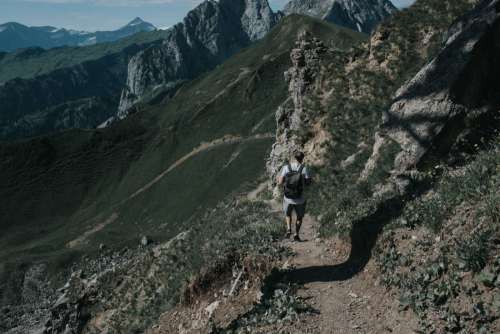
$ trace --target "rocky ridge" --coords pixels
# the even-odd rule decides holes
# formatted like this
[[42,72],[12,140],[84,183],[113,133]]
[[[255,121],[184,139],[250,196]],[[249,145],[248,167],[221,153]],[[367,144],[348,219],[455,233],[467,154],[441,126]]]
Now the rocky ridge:
[[244,47],[264,37],[279,20],[280,15],[273,12],[266,0],[226,0],[216,1],[210,0],[204,2],[188,14],[184,21],[171,29],[161,45],[149,48],[139,53],[130,60],[128,67],[128,73],[126,87],[123,91],[117,115],[119,119],[125,118],[136,103],[150,99],[171,95],[179,85],[216,66]]
[[115,114],[115,109],[120,97],[119,93],[123,86],[122,82],[126,79],[126,65],[128,58],[140,50],[141,46],[133,45],[118,53],[112,54],[96,60],[85,62],[77,66],[61,69],[29,79],[13,79],[0,86],[1,113],[0,118],[0,138],[8,139],[34,136],[72,128],[93,128]]
[[396,9],[390,1],[386,0],[296,0],[292,0],[284,7],[284,13],[288,15],[294,13],[316,17],[324,20],[362,32],[369,33],[382,21],[394,13]]
[[[302,150],[306,144],[301,133],[304,129],[308,129],[313,127],[313,122],[317,121],[316,117],[312,117],[313,112],[305,101],[307,97],[314,89],[313,85],[321,66],[320,59],[322,54],[326,52],[327,48],[322,41],[314,37],[308,31],[303,31],[299,34],[296,46],[292,51],[290,57],[293,66],[285,73],[285,79],[289,84],[289,96],[285,102],[281,105],[276,113],[277,130],[276,131],[276,140],[267,163],[267,169],[273,181],[282,166],[283,161],[287,161],[295,150]],[[319,150],[309,149],[307,153],[313,153],[317,157],[323,156],[326,153]],[[328,136],[324,136],[319,140],[324,142],[328,140]],[[308,156],[308,161],[313,162],[315,157]],[[318,132],[315,137],[321,137]],[[309,140],[309,147],[313,141]]]

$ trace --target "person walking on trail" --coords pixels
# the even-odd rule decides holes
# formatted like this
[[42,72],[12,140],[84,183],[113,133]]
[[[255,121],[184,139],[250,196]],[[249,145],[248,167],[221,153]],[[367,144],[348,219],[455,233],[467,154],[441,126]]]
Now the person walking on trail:
[[307,202],[304,195],[304,191],[305,187],[311,184],[312,180],[307,167],[303,164],[304,158],[304,153],[300,152],[296,152],[294,155],[294,161],[285,165],[278,176],[277,181],[278,185],[283,185],[284,191],[283,208],[286,218],[286,226],[287,228],[286,237],[290,238],[292,234],[292,215],[294,211],[296,215],[296,219],[294,239],[296,241],[300,241],[300,237],[299,235],[306,209]]

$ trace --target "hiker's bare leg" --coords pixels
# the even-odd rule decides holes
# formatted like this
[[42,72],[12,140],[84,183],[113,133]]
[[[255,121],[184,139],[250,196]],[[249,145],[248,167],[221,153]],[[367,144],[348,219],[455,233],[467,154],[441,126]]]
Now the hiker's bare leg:
[[297,217],[296,226],[295,224],[296,230],[295,235],[298,236],[299,236],[300,231],[302,224],[302,218],[298,219]]
[[287,234],[291,234],[292,230],[292,217],[290,216],[286,216],[286,220]]

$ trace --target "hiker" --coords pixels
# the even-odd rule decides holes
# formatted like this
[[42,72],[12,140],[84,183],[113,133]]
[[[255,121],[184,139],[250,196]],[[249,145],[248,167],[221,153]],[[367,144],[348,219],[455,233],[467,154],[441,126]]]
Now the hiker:
[[292,214],[295,210],[296,218],[294,241],[300,241],[299,233],[305,213],[307,202],[303,194],[305,186],[311,185],[312,179],[307,168],[303,163],[305,156],[303,152],[296,152],[294,155],[294,161],[285,165],[281,171],[277,178],[278,185],[283,185],[284,191],[283,209],[286,216],[286,226],[287,228],[286,237],[290,238],[292,231]]

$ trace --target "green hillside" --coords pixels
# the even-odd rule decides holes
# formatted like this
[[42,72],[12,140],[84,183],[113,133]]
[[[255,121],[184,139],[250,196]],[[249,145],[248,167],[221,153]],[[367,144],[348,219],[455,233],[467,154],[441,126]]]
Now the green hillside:
[[0,53],[0,83],[4,82],[17,78],[29,79],[41,75],[46,74],[58,69],[70,67],[89,61],[96,60],[103,57],[120,52],[134,45],[141,45],[155,42],[161,40],[168,32],[159,30],[150,32],[143,32],[127,37],[115,42],[98,44],[85,47],[63,47],[46,50],[39,48],[29,48],[10,53]]
[[[290,16],[272,30],[264,40],[240,53],[215,69],[183,87],[169,103],[140,106],[141,111],[108,129],[91,131],[68,131],[54,136],[0,145],[0,227],[2,231],[0,238],[0,279],[6,283],[22,264],[49,260],[56,271],[80,254],[98,252],[100,243],[112,248],[137,244],[142,235],[148,235],[159,241],[170,238],[189,228],[190,218],[201,215],[231,194],[237,193],[254,186],[264,172],[265,159],[274,141],[275,115],[276,109],[287,96],[287,84],[283,78],[284,71],[290,67],[289,55],[299,31],[306,29],[335,48],[345,49],[364,39],[363,35],[306,17]],[[201,232],[210,236],[210,230]]]

